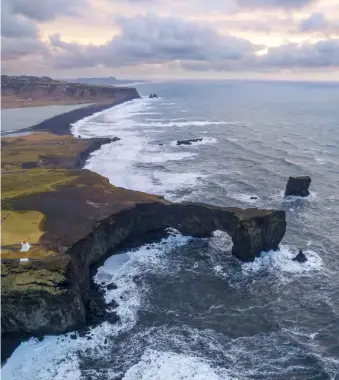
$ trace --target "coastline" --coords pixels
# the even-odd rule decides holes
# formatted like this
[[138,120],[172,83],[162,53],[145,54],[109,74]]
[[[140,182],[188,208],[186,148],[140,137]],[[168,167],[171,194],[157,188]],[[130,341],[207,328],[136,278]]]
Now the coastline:
[[[56,160],[54,155],[44,156],[39,169],[57,172],[61,169],[77,177],[71,183],[59,184],[50,191],[40,190],[36,193],[10,198],[10,209],[27,210],[37,210],[45,216],[44,229],[41,241],[50,249],[57,250],[56,254],[36,261],[31,259],[28,263],[20,263],[18,259],[11,260],[8,264],[2,257],[2,264],[7,264],[6,270],[11,277],[5,295],[5,305],[12,303],[15,307],[4,311],[5,327],[12,344],[15,338],[17,344],[28,337],[62,333],[86,326],[92,317],[89,303],[94,298],[102,305],[102,295],[91,288],[92,284],[91,271],[108,253],[118,249],[122,244],[136,240],[142,243],[144,235],[155,232],[161,234],[169,227],[179,228],[183,234],[201,237],[208,237],[214,229],[220,228],[231,234],[235,243],[234,255],[245,260],[251,260],[263,250],[276,249],[286,231],[285,212],[270,210],[223,208],[201,204],[187,203],[180,204],[170,203],[158,196],[114,187],[104,177],[85,169],[81,169],[89,155],[104,143],[110,143],[109,139],[77,139],[71,136],[70,125],[77,120],[124,102],[120,101],[113,104],[95,105],[72,111],[66,114],[56,116],[30,128],[30,131],[51,133],[54,137],[51,146],[65,147],[65,143],[77,145],[97,141],[96,147],[82,146],[78,153],[72,153],[72,161]],[[26,288],[16,286],[16,279],[21,273],[32,278]],[[36,318],[36,324],[32,327],[19,315],[32,308],[33,302],[32,319]],[[60,313],[70,318],[52,326],[51,321]],[[46,148],[46,133],[33,149]],[[2,361],[7,360],[17,345],[13,344],[9,353],[3,350]],[[43,322],[33,315],[43,311],[45,318]],[[35,277],[43,269],[45,277],[37,282]],[[33,168],[25,169],[28,174],[38,168],[28,161]],[[58,311],[51,307],[52,299],[59,305]],[[14,325],[8,322],[16,313]],[[257,236],[259,231],[261,238],[253,241],[252,236]],[[28,162],[19,162],[21,167]],[[77,305],[77,309],[68,306]],[[249,256],[242,256],[245,251]],[[30,287],[31,282],[35,288]]]
[[51,133],[57,135],[72,135],[70,125],[84,118],[113,107],[115,106],[129,101],[136,98],[130,98],[132,99],[121,100],[103,104],[93,104],[64,113],[48,119],[41,122],[25,130],[35,132],[40,132],[42,131]]
[[30,132],[21,132],[21,131],[31,127],[56,116],[64,114],[79,108],[88,107],[89,105],[79,104],[71,106],[67,105],[54,105],[39,107],[10,108],[6,109],[2,108],[1,113],[1,122],[2,126],[1,131],[1,136],[13,136],[17,133],[21,134],[25,133],[26,134]]
[[[130,101],[133,99],[128,99],[106,104],[92,104],[63,113],[47,119],[37,124],[27,128],[19,129],[15,132],[21,133],[25,132],[29,133],[36,132],[46,132],[58,136],[73,136],[71,132],[71,124],[84,118],[123,103]],[[1,347],[1,366],[3,366],[18,346],[23,342],[31,338],[31,334],[23,332],[13,332],[15,333],[3,334],[2,332]],[[78,169],[82,169],[93,151],[100,149],[101,145],[116,141],[113,139],[106,139],[94,138],[89,140],[93,142],[80,154],[75,163],[74,167]],[[1,264],[3,264],[15,262],[19,264],[21,258],[3,258],[1,255]],[[36,258],[30,258],[30,261],[42,262],[46,259]],[[1,138],[2,142],[12,138],[4,134]]]

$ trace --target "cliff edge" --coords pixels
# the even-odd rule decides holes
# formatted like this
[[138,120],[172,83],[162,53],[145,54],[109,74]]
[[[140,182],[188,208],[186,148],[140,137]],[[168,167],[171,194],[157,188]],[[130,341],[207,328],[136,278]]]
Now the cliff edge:
[[88,103],[103,104],[115,104],[140,97],[135,88],[98,85],[90,85],[82,83],[71,83],[57,80],[47,77],[21,76],[13,76],[1,75],[1,86],[2,108],[15,108],[35,106],[59,105],[84,104]]
[[[285,212],[277,210],[226,208],[197,203],[171,203],[158,196],[111,186],[107,179],[88,170],[79,169],[93,149],[97,149],[101,144],[114,142],[108,139],[82,140],[67,136],[58,136],[47,133],[38,133],[23,137],[3,139],[2,148],[2,290],[2,333],[27,333],[33,335],[65,332],[86,324],[89,318],[89,304],[91,297],[91,283],[90,268],[125,242],[155,231],[161,232],[170,227],[176,228],[183,234],[206,238],[216,229],[225,230],[233,239],[233,255],[244,261],[251,261],[264,250],[277,249],[286,229]],[[28,252],[20,252],[20,240],[28,240],[32,246]],[[29,258],[29,262],[20,262],[19,258]]]

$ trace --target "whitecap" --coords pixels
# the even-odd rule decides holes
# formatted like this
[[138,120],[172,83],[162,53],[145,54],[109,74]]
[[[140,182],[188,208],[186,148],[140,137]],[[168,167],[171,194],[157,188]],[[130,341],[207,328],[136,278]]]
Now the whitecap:
[[197,184],[204,176],[200,173],[196,172],[196,173],[191,172],[187,173],[184,172],[180,173],[170,173],[163,171],[153,171],[153,185],[151,185],[152,191],[155,193],[162,195],[171,200],[178,200],[176,195],[174,194],[177,190],[194,188]]
[[[317,193],[311,190],[309,196],[305,197],[297,196],[285,196],[284,191],[280,191],[279,194],[280,197],[283,198],[284,201],[289,202],[294,202],[298,200],[307,201],[313,201],[317,199]],[[278,196],[274,197],[277,198],[277,197]]]
[[129,369],[123,378],[123,380],[170,380],[230,380],[231,378],[227,373],[225,369],[217,368],[201,358],[172,352],[161,352],[154,350],[147,350],[143,355],[140,361]]
[[[46,336],[43,341],[39,342],[35,339],[24,342],[15,350],[2,369],[2,377],[7,380],[16,380],[20,379],[31,380],[44,380],[48,379],[61,380],[79,380],[83,378],[80,367],[79,355],[87,354],[92,358],[105,356],[112,346],[108,347],[105,342],[107,337],[112,337],[131,329],[137,323],[137,313],[143,300],[145,290],[142,283],[137,285],[134,281],[134,277],[149,272],[159,273],[168,271],[168,262],[166,258],[169,251],[179,246],[185,245],[192,238],[176,233],[158,243],[146,245],[124,254],[112,255],[98,270],[94,279],[99,285],[107,281],[105,289],[105,299],[108,304],[113,299],[118,299],[119,305],[116,310],[120,317],[120,322],[113,325],[105,322],[96,327],[91,329],[90,334],[91,340],[79,336],[75,339],[70,338],[71,333],[58,336]],[[117,285],[117,289],[109,290],[106,286],[112,282]],[[115,375],[112,369],[111,376]]]
[[297,248],[288,245],[282,244],[280,246],[280,250],[264,252],[252,262],[244,263],[242,265],[242,274],[251,274],[267,270],[276,273],[285,273],[295,275],[303,275],[313,271],[318,271],[323,267],[323,262],[319,254],[309,249],[303,251],[307,258],[307,262],[301,263],[292,260],[298,252]]
[[176,121],[156,122],[142,123],[138,123],[139,126],[144,127],[149,127],[147,126],[154,127],[195,127],[217,125],[227,124],[227,122],[221,121],[213,121],[195,120],[191,120],[189,121]]
[[162,163],[172,161],[179,161],[184,159],[188,159],[192,158],[196,156],[196,154],[188,152],[181,152],[169,153],[159,152],[159,149],[157,149],[157,153],[153,152],[150,151],[150,154],[145,153],[140,157],[140,161],[138,162],[149,163]]

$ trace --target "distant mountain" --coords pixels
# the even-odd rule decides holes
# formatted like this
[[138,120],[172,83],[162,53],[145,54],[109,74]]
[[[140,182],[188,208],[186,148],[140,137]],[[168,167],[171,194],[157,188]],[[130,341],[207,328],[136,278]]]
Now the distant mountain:
[[67,79],[67,82],[76,83],[80,83],[92,85],[110,85],[115,86],[123,84],[126,85],[138,82],[138,83],[142,82],[146,82],[142,80],[127,80],[117,79],[114,77],[100,77],[98,78],[79,78]]

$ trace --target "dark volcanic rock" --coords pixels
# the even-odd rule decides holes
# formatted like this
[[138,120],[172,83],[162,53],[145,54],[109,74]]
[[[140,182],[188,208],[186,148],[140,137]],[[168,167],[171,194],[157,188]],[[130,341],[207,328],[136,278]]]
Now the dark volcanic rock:
[[45,261],[30,261],[24,264],[13,260],[1,264],[2,285],[1,290],[1,315],[2,333],[29,333],[36,336],[70,331],[80,325],[85,324],[86,312],[82,300],[82,294],[73,271],[72,261],[69,255],[58,256]]
[[158,95],[154,93],[151,93],[149,96],[149,98],[158,98]]
[[108,290],[112,290],[117,289],[117,286],[113,283],[112,283],[108,285],[107,284],[107,288]]
[[110,323],[113,324],[119,321],[120,319],[120,318],[116,312],[109,312],[111,313],[107,313],[105,320]]
[[307,261],[308,260],[306,256],[302,251],[303,250],[300,250],[297,256],[292,259],[294,261],[298,261],[299,263],[303,263]]
[[118,301],[115,301],[114,299],[107,304],[107,305],[109,308],[113,308],[114,309],[118,307],[120,305],[116,302]]
[[118,141],[121,139],[117,137],[113,137],[115,138],[98,138],[92,139],[88,147],[82,152],[80,154],[75,164],[76,168],[82,168],[85,164],[86,161],[94,151],[98,150],[103,145]]
[[194,139],[178,140],[177,143],[177,145],[190,145],[195,142],[198,142],[203,140],[203,138],[196,138]]
[[285,196],[297,196],[306,197],[310,194],[308,190],[311,182],[311,178],[308,176],[301,176],[299,177],[289,177],[288,183],[287,183],[285,191]]
[[[125,242],[140,239],[151,231],[164,231],[171,226],[183,234],[198,237],[209,237],[214,230],[223,230],[229,234],[233,241],[233,254],[242,261],[251,261],[263,251],[276,250],[286,230],[285,211],[273,210],[228,208],[212,206],[200,203],[170,203],[159,199],[155,201],[134,204],[114,212],[106,209],[106,216],[102,210],[97,219],[93,218],[85,224],[78,223],[71,235],[60,235],[58,242],[65,252],[46,261],[30,261],[26,263],[8,262],[2,264],[2,316],[2,332],[7,333],[25,332],[31,335],[61,333],[73,330],[85,325],[95,325],[106,320],[114,324],[118,319],[117,315],[108,310],[104,300],[102,286],[95,287],[91,281],[90,268],[100,262],[109,252],[113,252]],[[65,222],[65,204],[60,215]],[[41,205],[41,194],[38,204]]]
[[255,196],[251,196],[250,199],[255,200],[259,198]]

